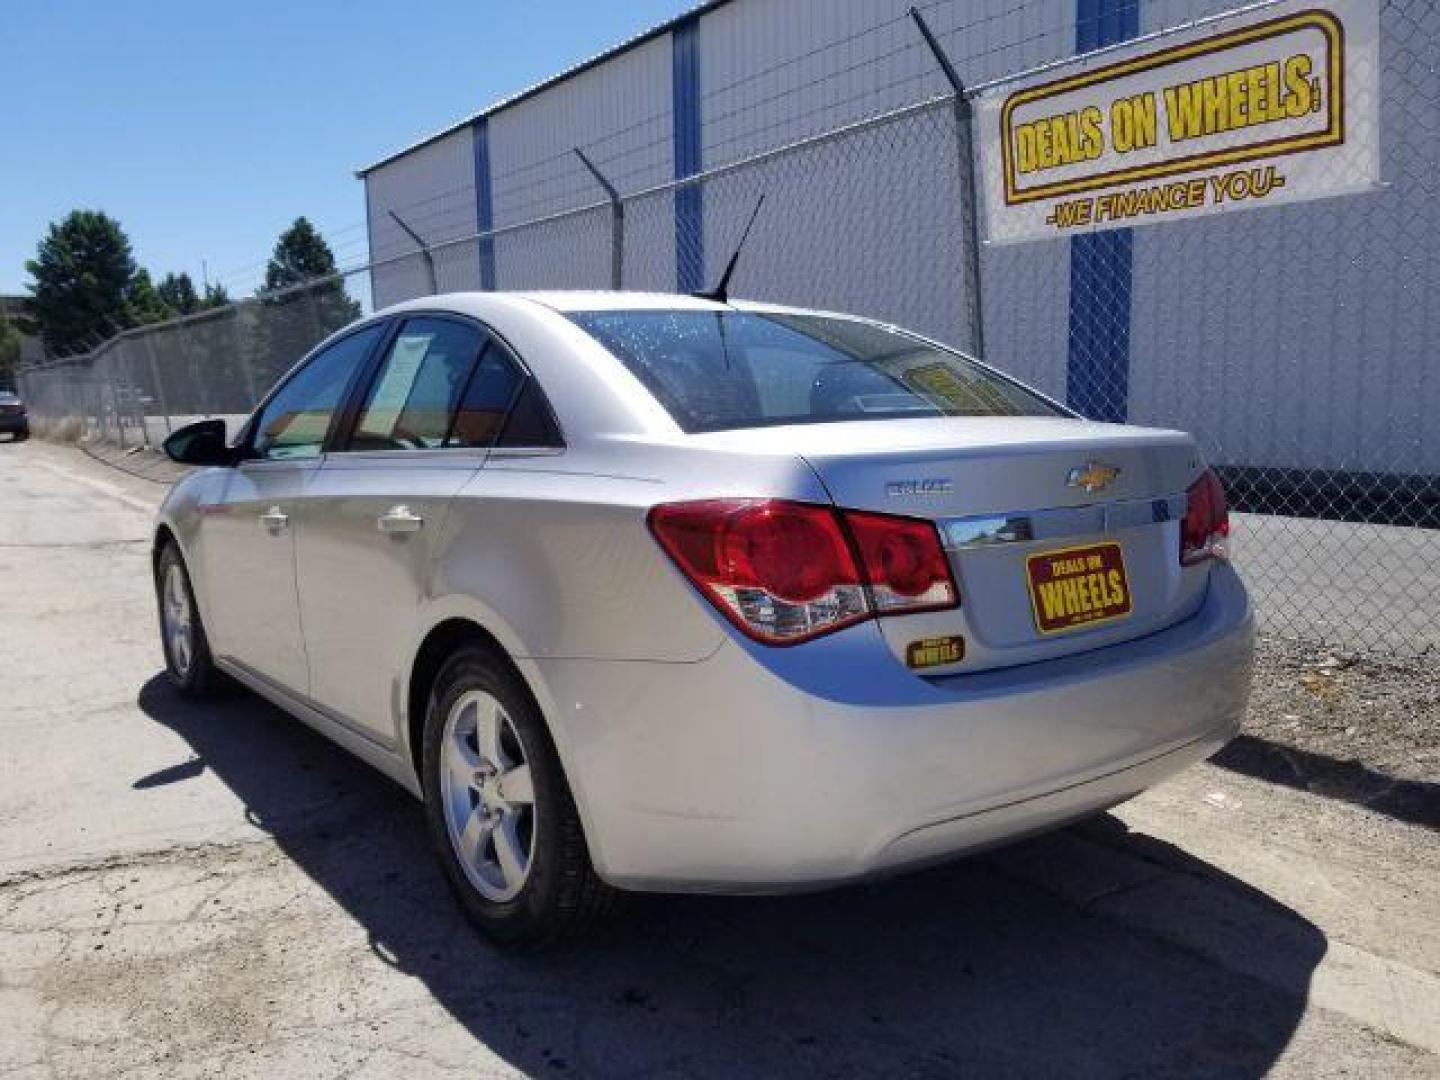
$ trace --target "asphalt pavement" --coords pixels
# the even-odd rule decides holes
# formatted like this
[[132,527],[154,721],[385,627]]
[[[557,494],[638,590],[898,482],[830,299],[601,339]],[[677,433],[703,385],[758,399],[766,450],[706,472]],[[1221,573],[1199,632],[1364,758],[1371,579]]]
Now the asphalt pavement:
[[6,682],[0,716],[0,1075],[8,1077],[487,1076],[1440,1076],[1440,836],[1423,827],[1208,763],[1088,825],[922,874],[818,895],[779,899],[641,898],[592,940],[539,956],[500,952],[464,924],[428,851],[418,804],[357,761],[258,699],[241,695],[202,707],[178,699],[163,680],[148,570],[149,517],[163,489],[55,446],[0,444],[0,667]]

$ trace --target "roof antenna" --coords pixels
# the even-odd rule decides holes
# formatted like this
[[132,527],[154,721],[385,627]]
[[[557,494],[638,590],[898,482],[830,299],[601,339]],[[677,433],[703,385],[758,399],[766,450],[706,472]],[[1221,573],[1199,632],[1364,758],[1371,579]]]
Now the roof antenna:
[[749,234],[766,196],[762,193],[758,198],[739,241],[724,270],[717,285],[711,290],[698,292],[692,295],[725,304],[728,300],[728,287]]

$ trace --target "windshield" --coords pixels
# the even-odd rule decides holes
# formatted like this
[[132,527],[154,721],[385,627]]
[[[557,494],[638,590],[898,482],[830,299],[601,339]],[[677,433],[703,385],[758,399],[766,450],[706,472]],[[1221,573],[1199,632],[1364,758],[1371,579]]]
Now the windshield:
[[914,337],[855,320],[825,316],[719,311],[596,311],[570,313],[570,318],[612,352],[648,389],[686,432],[698,432],[771,425],[945,416],[1056,416],[1065,414],[1029,390],[955,353],[931,345]]

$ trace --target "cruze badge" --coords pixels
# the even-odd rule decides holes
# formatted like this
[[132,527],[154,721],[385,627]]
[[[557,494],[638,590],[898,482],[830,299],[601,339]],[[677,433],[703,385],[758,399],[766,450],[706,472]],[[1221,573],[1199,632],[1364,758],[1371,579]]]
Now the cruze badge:
[[885,486],[886,495],[892,497],[919,496],[948,493],[953,490],[952,480],[940,478],[925,478],[923,479],[902,479],[887,482]]
[[1118,467],[1091,461],[1080,467],[1072,468],[1068,474],[1066,483],[1069,488],[1079,488],[1089,493],[1101,491],[1110,485],[1121,471]]

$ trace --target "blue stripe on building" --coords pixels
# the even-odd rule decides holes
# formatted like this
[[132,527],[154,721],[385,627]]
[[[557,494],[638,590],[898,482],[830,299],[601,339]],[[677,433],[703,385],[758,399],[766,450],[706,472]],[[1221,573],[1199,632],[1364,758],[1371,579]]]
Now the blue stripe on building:
[[[473,144],[477,231],[483,235],[493,229],[493,190],[488,139],[488,119],[482,116],[473,124]],[[492,290],[496,288],[494,245],[493,238],[482,236],[478,243],[479,283],[482,290]]]
[[[1124,422],[1128,409],[1133,252],[1133,230],[1123,229],[1072,237],[1070,244],[1069,338],[1066,398],[1068,404],[1083,415],[1100,420]],[[1083,53],[1137,36],[1140,0],[1077,0],[1076,50]]]
[[[674,177],[678,180],[699,173],[702,167],[699,74],[699,18],[692,18],[677,25],[672,32],[672,96]],[[681,292],[694,292],[703,288],[704,261],[703,206],[702,192],[697,184],[677,190],[674,198],[677,290]]]

